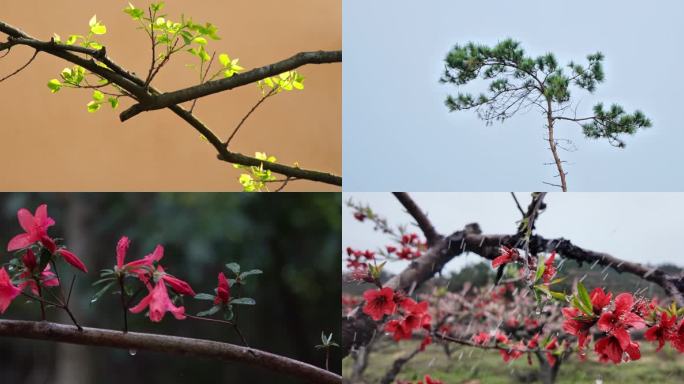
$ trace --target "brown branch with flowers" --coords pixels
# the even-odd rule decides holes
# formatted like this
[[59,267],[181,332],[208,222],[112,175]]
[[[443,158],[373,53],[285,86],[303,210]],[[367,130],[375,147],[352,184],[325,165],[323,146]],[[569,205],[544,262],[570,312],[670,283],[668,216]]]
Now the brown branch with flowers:
[[[16,298],[22,295],[40,303],[42,322],[0,320],[0,336],[17,337],[89,345],[148,350],[243,362],[260,366],[314,383],[333,383],[342,380],[338,375],[299,361],[251,348],[238,327],[237,306],[257,304],[254,299],[239,295],[239,288],[248,277],[263,274],[259,269],[244,270],[235,262],[226,264],[230,279],[221,271],[218,275],[218,285],[214,294],[203,293],[197,294],[187,282],[167,272],[160,262],[164,256],[164,247],[158,244],[151,253],[139,259],[126,262],[130,241],[125,235],[116,244],[116,262],[113,268],[101,270],[99,280],[92,285],[101,286],[90,303],[95,302],[111,289],[118,289],[121,307],[124,315],[122,331],[107,330],[81,327],[69,307],[75,278],[71,280],[68,293],[64,293],[56,261],[61,261],[87,274],[87,269],[82,260],[47,233],[56,221],[48,215],[47,205],[42,204],[33,213],[22,207],[17,213],[18,222],[23,231],[8,241],[7,250],[14,253],[7,264],[0,266],[0,314],[5,312]],[[177,321],[190,318],[228,325],[234,329],[245,346],[241,347],[230,344],[205,340],[129,332],[127,316],[128,311],[135,314],[145,311],[151,322],[160,322],[169,312]],[[211,301],[213,306],[195,316],[187,314],[184,306],[176,304],[184,296]],[[69,316],[76,327],[46,322],[46,306],[63,309]],[[130,306],[142,291],[148,293],[136,305]],[[223,320],[209,318],[218,313],[223,314]],[[52,292],[53,287],[59,287],[59,294]],[[331,333],[327,340],[333,346]]]
[[0,324],[0,336],[7,337],[43,340],[93,346],[116,348],[127,350],[145,350],[178,355],[199,357],[231,362],[237,362],[268,369],[312,383],[341,383],[341,377],[333,373],[300,361],[252,348],[243,347],[227,343],[174,336],[133,332],[123,333],[119,331],[85,327],[80,331],[74,327],[56,323],[10,320],[1,319]]
[[[108,56],[106,47],[97,44],[98,49],[87,46],[65,44],[54,39],[47,41],[38,40],[20,29],[0,20],[0,32],[7,34],[7,41],[0,43],[0,53],[6,51],[5,56],[16,46],[27,46],[35,50],[31,60],[17,70],[2,79],[4,80],[17,74],[26,68],[40,52],[55,56],[77,65],[102,79],[106,84],[99,86],[92,85],[74,86],[78,88],[100,88],[106,85],[112,85],[117,91],[116,98],[121,97],[129,97],[138,103],[120,114],[121,120],[125,121],[141,112],[155,109],[168,108],[192,127],[214,147],[218,160],[247,167],[255,167],[283,175],[288,180],[306,180],[340,186],[343,178],[331,173],[301,168],[297,165],[289,166],[234,152],[228,149],[229,139],[223,140],[191,112],[178,105],[183,102],[195,100],[208,95],[255,83],[308,64],[338,63],[342,61],[342,51],[331,51],[301,52],[289,58],[240,74],[236,74],[221,80],[208,81],[196,86],[165,93],[150,85],[150,81],[172,54],[178,50],[174,47],[166,55],[163,62],[156,64],[153,60],[150,74],[145,81],[124,68]],[[158,44],[152,36],[152,49]]]
[[[466,252],[471,252],[491,261],[501,256],[502,245],[509,244],[513,247],[518,247],[523,225],[519,226],[517,233],[513,235],[483,235],[478,224],[470,224],[463,230],[455,232],[443,238],[427,249],[422,256],[415,260],[404,270],[381,285],[396,292],[407,292],[415,290],[441,271],[445,264],[454,258]],[[684,284],[681,279],[657,268],[650,268],[637,263],[628,262],[605,253],[588,250],[575,245],[567,239],[548,239],[530,232],[524,245],[529,249],[529,253],[535,260],[539,253],[556,252],[559,256],[581,262],[596,263],[610,268],[620,273],[624,272],[633,274],[661,286],[682,307],[684,303],[682,296],[684,292]],[[351,349],[364,345],[375,336],[378,326],[383,322],[382,318],[374,319],[361,310],[367,303],[362,301],[355,309],[342,319],[342,350],[345,357]],[[529,221],[533,223],[537,216],[531,217],[528,213],[539,211],[542,207],[543,194],[535,194],[526,217],[534,219]],[[373,213],[373,222],[385,223],[377,214]],[[370,208],[356,204],[355,207],[362,207],[368,213]]]

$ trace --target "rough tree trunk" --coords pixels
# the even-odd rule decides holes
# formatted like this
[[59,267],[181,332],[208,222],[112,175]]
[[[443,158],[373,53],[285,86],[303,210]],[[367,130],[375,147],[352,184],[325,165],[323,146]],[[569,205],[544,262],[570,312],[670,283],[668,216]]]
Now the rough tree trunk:
[[555,363],[552,367],[549,363],[543,353],[537,352],[536,355],[538,359],[540,367],[539,370],[539,377],[540,381],[544,384],[554,384],[556,380],[562,362],[562,358],[557,358]]

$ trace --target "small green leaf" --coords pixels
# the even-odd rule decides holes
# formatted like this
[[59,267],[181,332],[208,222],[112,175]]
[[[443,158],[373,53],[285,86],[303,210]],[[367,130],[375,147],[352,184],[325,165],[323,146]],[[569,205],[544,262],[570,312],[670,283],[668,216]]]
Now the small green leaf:
[[263,271],[258,269],[254,269],[252,270],[243,272],[240,274],[240,278],[244,278],[251,275],[258,275],[263,273]]
[[108,100],[112,108],[112,109],[116,109],[119,103],[119,101],[117,97],[109,97]]
[[87,108],[88,112],[93,113],[99,110],[101,106],[101,104],[95,101],[91,101],[87,104]]
[[97,101],[101,101],[104,99],[104,95],[101,91],[97,90],[94,90],[92,96],[93,100]]
[[243,298],[232,299],[229,304],[244,305],[255,305],[256,303],[256,301],[254,299],[245,297]]
[[110,278],[103,278],[97,281],[92,284],[93,286],[98,285],[109,281],[116,280],[112,277],[108,277]]
[[237,263],[233,262],[225,265],[226,267],[227,268],[237,275],[241,274],[240,273],[240,265]]
[[207,44],[207,40],[205,38],[201,37],[195,37],[192,41],[200,45],[205,45]]
[[206,300],[213,301],[215,300],[215,296],[210,294],[202,293],[200,293],[196,295],[195,294],[194,299],[201,300]]
[[93,303],[94,303],[101,298],[101,296],[105,293],[113,286],[116,281],[112,281],[97,292],[93,297],[90,302]]
[[72,45],[76,42],[79,37],[82,37],[79,35],[70,35],[65,43],[67,45]]
[[62,86],[60,81],[56,79],[51,79],[48,83],[47,85],[51,92],[51,93],[55,93],[59,91],[60,90]]
[[221,307],[219,306],[213,306],[208,310],[197,313],[197,316],[203,317],[210,316],[216,313],[220,310]]
[[157,12],[163,9],[165,4],[163,3],[165,2],[160,2],[158,3],[153,3],[150,5],[153,11]]
[[100,35],[106,34],[107,30],[106,26],[101,24],[97,24],[90,29],[93,34]]
[[537,269],[535,277],[535,282],[539,280],[543,275],[545,268],[544,260],[544,256],[540,255],[537,261],[538,263]]

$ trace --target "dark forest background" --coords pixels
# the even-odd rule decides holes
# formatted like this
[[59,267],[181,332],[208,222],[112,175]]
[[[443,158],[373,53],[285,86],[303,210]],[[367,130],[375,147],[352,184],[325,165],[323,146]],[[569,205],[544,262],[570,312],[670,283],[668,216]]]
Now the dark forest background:
[[[164,265],[167,271],[189,282],[196,292],[213,292],[218,274],[226,263],[236,261],[246,269],[259,268],[264,274],[248,282],[243,294],[257,299],[257,306],[240,308],[240,326],[251,346],[324,367],[324,354],[314,348],[320,341],[321,331],[334,333],[334,339],[339,342],[340,304],[341,195],[332,193],[284,194],[231,194],[221,193],[163,194],[131,193],[121,194],[41,193],[33,194],[0,194],[0,263],[9,261],[6,245],[11,237],[21,232],[16,216],[17,209],[24,207],[32,211],[41,203],[48,203],[48,214],[58,222],[49,232],[51,236],[65,238],[65,244],[84,261],[89,270],[87,275],[79,273],[71,302],[76,316],[83,326],[121,329],[121,314],[117,296],[105,296],[91,305],[90,300],[97,290],[90,285],[97,280],[100,269],[113,267],[115,263],[115,246],[120,236],[127,235],[132,241],[126,260],[137,259],[151,252],[157,243],[165,246]],[[140,351],[131,357],[129,351],[18,339],[2,338],[0,344],[0,382],[75,384],[83,383],[232,382],[294,383],[298,381],[246,365]],[[161,323],[151,323],[144,315],[130,315],[129,319],[131,331],[159,333],[240,343],[233,330],[222,325],[188,319],[179,322],[168,313]],[[39,320],[39,305],[17,298],[1,318]],[[194,315],[208,306],[207,301],[185,300],[186,311]],[[69,323],[68,316],[52,309],[47,320]],[[330,355],[331,370],[340,373],[340,355],[335,351]],[[63,265],[60,271],[64,282],[71,281]]]

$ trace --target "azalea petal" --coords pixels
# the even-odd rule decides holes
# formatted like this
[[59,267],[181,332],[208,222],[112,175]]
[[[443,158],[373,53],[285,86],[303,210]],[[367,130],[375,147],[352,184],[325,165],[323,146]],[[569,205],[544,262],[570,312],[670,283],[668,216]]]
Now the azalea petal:
[[189,296],[194,297],[196,294],[188,283],[173,276],[168,274],[164,274],[162,279],[168,283],[174,291],[180,294]]
[[122,236],[120,240],[118,241],[116,249],[116,256],[117,266],[119,269],[123,268],[123,263],[125,259],[126,254],[130,244],[129,238],[125,236]]
[[7,251],[9,252],[25,248],[32,244],[31,240],[31,236],[25,233],[17,235],[10,240],[7,247]]
[[34,219],[35,219],[34,223],[39,226],[42,231],[46,232],[49,227],[55,224],[54,220],[48,216],[47,211],[47,204],[42,204],[36,209],[36,213]]
[[145,296],[136,306],[129,308],[130,312],[134,313],[138,313],[142,311],[149,306],[150,302],[152,299],[152,292],[150,291],[147,296]]
[[18,220],[20,225],[25,232],[29,233],[34,230],[34,224],[35,220],[31,212],[24,208],[21,208],[17,213]]
[[21,290],[17,287],[13,285],[10,279],[9,275],[3,266],[0,270],[0,313],[4,313],[7,309],[13,300],[20,294]]
[[73,266],[78,269],[86,273],[87,273],[87,269],[84,264],[76,255],[64,248],[60,248],[57,252],[65,261]]

